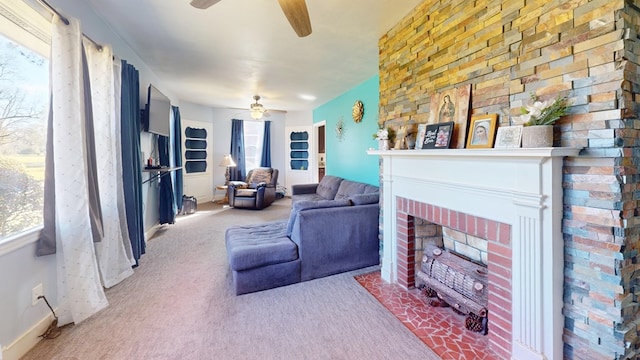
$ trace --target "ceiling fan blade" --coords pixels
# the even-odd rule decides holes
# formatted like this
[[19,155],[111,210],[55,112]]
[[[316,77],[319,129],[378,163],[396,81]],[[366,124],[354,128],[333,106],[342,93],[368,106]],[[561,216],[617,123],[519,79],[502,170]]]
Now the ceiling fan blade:
[[303,37],[308,36],[312,32],[310,20],[305,0],[278,0],[285,15],[292,27],[299,37]]
[[206,9],[211,6],[215,4],[221,0],[192,0],[190,4],[194,7],[200,9]]

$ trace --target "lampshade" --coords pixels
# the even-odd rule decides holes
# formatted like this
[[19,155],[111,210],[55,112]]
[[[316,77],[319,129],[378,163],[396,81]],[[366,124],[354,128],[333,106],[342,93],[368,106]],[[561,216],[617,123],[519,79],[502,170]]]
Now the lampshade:
[[232,158],[230,154],[225,154],[219,166],[224,167],[235,167],[236,165]]

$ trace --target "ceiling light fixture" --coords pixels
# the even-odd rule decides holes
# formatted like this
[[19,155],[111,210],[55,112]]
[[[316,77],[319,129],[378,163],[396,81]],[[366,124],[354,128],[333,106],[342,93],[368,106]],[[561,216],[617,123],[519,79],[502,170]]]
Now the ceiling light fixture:
[[266,110],[262,104],[258,103],[260,96],[254,94],[253,98],[256,102],[250,105],[250,115],[253,119],[258,120],[262,119],[263,116],[266,111]]

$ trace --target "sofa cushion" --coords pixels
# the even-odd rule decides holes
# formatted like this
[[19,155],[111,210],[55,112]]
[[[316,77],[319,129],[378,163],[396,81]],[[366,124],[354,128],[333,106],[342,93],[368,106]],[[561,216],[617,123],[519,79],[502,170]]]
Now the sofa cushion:
[[268,223],[239,226],[232,226],[226,230],[225,239],[228,258],[231,269],[237,271],[286,262],[296,260],[298,257],[297,245],[285,236],[286,221],[276,221]]
[[287,236],[291,236],[291,235],[295,221],[299,212],[303,210],[309,209],[324,208],[336,207],[349,206],[353,203],[348,199],[342,199],[340,200],[315,200],[317,201],[306,200],[298,201],[292,204],[292,207],[287,225],[286,232]]
[[237,189],[235,193],[235,196],[238,197],[255,197],[256,195],[257,190],[255,189],[248,188],[246,189],[242,188],[244,189]]
[[315,193],[311,193],[313,194],[306,194],[292,195],[292,205],[300,201],[315,201],[326,200],[325,198]]
[[341,182],[334,199],[343,199],[351,197],[352,195],[370,193],[379,193],[378,187],[359,182],[348,180],[344,180]]
[[359,194],[351,195],[349,198],[353,204],[354,205],[362,205],[378,203],[379,201],[379,193],[368,193],[364,194]]
[[329,200],[333,200],[343,179],[335,176],[327,175],[322,178],[317,187],[316,193],[321,196],[325,199]]

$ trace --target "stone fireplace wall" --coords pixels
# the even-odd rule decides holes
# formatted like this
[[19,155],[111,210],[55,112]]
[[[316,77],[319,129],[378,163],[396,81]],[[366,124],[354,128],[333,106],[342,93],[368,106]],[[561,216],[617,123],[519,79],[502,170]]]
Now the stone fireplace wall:
[[429,117],[431,96],[440,91],[467,84],[472,86],[471,113],[498,113],[500,125],[508,125],[510,120],[529,99],[532,92],[545,101],[559,95],[567,96],[572,104],[570,114],[556,123],[554,146],[584,147],[579,157],[566,158],[564,168],[564,208],[562,233],[565,249],[564,317],[564,358],[614,359],[633,358],[640,355],[639,322],[636,284],[640,279],[637,274],[640,243],[640,222],[638,218],[639,143],[638,98],[640,91],[640,47],[638,43],[640,9],[634,2],[619,0],[534,2],[521,0],[447,2],[434,0],[426,0],[380,39],[380,123],[395,129],[401,125],[426,123]]

